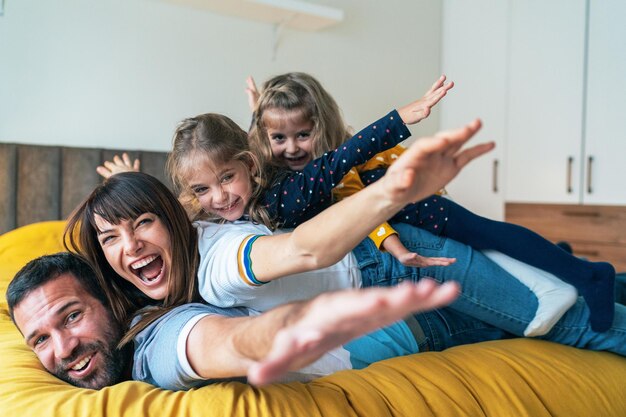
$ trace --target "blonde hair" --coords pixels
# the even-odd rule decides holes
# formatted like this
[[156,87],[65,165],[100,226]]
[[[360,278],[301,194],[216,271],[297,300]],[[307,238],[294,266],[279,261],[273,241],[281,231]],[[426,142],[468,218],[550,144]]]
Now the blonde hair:
[[304,73],[292,72],[274,77],[264,83],[254,113],[254,119],[249,134],[250,147],[263,165],[277,166],[277,163],[273,157],[266,127],[267,120],[263,120],[266,110],[293,111],[300,111],[302,117],[313,122],[312,140],[313,158],[318,158],[324,153],[339,147],[346,140],[351,136],[348,131],[341,115],[338,105],[332,97],[313,76]]
[[250,172],[250,179],[252,187],[252,194],[245,212],[252,221],[274,227],[273,223],[265,208],[260,203],[260,198],[265,186],[265,172],[256,155],[250,152],[247,134],[234,121],[223,115],[212,113],[207,113],[183,120],[177,127],[173,139],[173,146],[166,164],[166,169],[182,204],[191,220],[205,219],[217,221],[223,219],[203,210],[198,200],[188,185],[186,177],[196,161],[200,158],[206,158],[213,164],[217,165],[237,161],[242,163]]

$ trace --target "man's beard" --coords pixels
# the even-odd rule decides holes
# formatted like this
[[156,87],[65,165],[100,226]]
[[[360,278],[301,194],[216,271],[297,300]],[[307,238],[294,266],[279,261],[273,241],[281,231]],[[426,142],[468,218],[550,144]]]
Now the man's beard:
[[[128,362],[130,354],[129,344],[127,348],[117,349],[116,346],[121,337],[121,332],[109,329],[102,335],[109,344],[99,341],[88,344],[78,346],[69,358],[63,360],[57,365],[52,373],[58,378],[75,386],[83,388],[99,389],[119,382]],[[80,357],[92,352],[96,352],[101,358],[101,366],[85,378],[74,379],[70,376],[68,366]]]

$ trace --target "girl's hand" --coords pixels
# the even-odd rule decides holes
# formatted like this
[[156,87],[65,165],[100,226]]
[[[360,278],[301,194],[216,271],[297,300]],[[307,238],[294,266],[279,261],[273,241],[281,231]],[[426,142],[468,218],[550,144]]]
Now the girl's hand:
[[246,86],[247,84],[246,92],[249,106],[251,111],[254,112],[257,103],[260,95],[257,88],[254,80],[252,76],[248,76],[246,80]]
[[433,266],[448,266],[456,262],[456,258],[434,257],[425,257],[413,252],[408,252],[396,257],[400,263],[405,266],[411,267],[422,268]]
[[456,262],[456,258],[434,257],[425,257],[413,252],[409,251],[402,243],[398,235],[394,234],[387,237],[382,243],[382,247],[401,263],[405,266],[412,267],[446,266]]
[[431,108],[435,106],[447,93],[454,85],[454,82],[445,83],[446,79],[446,75],[442,75],[420,99],[399,109],[398,112],[405,124],[409,125],[417,123],[430,115]]
[[105,161],[102,166],[98,166],[96,169],[97,173],[106,178],[121,172],[140,172],[140,163],[139,159],[135,159],[132,163],[127,153],[123,153],[121,158],[117,155],[114,156],[113,161]]

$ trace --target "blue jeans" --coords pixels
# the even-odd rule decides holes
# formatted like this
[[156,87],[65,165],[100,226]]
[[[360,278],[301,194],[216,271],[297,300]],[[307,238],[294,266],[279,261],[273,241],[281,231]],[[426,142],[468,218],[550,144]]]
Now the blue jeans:
[[[370,239],[366,239],[353,250],[361,271],[363,286],[386,286],[395,285],[405,280],[417,281],[424,277],[430,277],[440,283],[452,280],[459,282],[462,289],[460,296],[449,308],[460,314],[436,313],[419,314],[418,320],[432,344],[431,349],[441,350],[453,345],[505,338],[510,334],[520,336],[534,316],[537,306],[537,299],[529,289],[478,251],[474,251],[471,247],[441,236],[435,236],[426,231],[407,225],[398,223],[393,225],[407,249],[428,257],[452,257],[458,260],[448,267],[413,268],[404,266],[388,253],[379,251]],[[608,350],[626,356],[626,307],[617,304],[613,325],[607,332],[599,333],[592,331],[589,325],[589,309],[580,297],[578,301],[548,333],[540,338],[568,345],[595,350]]]

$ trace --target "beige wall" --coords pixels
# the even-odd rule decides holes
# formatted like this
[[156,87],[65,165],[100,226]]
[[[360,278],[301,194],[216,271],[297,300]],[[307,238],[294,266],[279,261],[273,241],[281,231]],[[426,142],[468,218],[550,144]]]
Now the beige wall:
[[[220,112],[230,116],[246,129],[249,117],[244,90],[244,78],[251,73],[259,80],[282,72],[298,70],[309,72],[318,77],[339,103],[348,122],[355,127],[362,127],[388,110],[421,95],[440,73],[441,1],[425,0],[308,0],[317,3],[342,8],[345,12],[345,22],[320,32],[283,31],[276,58],[272,60],[272,26],[182,6],[163,0],[21,0],[5,2],[4,16],[0,16],[0,142],[13,142],[80,146],[168,150],[174,125],[182,118],[204,112]],[[434,132],[440,122],[436,111],[430,120],[412,129],[415,134]]]

